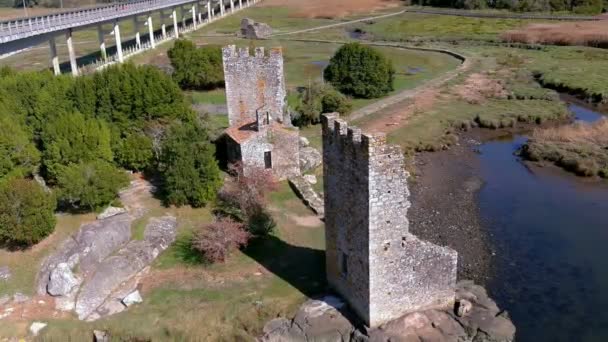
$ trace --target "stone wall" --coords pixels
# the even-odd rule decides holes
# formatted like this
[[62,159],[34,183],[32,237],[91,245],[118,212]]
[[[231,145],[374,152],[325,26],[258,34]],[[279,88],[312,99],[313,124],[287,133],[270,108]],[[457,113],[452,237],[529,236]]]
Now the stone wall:
[[420,240],[408,232],[407,210],[410,205],[403,155],[397,146],[388,145],[384,135],[362,134],[359,128],[348,128],[346,122],[338,118],[338,114],[327,114],[322,117],[326,237],[326,257],[328,281],[349,303],[367,324],[374,327],[410,312],[430,307],[443,306],[453,301],[456,278],[457,253],[451,249],[438,246]]
[[256,120],[256,110],[263,107],[267,107],[273,119],[280,122],[284,121],[286,91],[283,70],[283,57],[281,48],[272,48],[267,56],[263,47],[256,48],[253,57],[250,53],[248,48],[237,48],[233,45],[223,47],[223,60],[229,122],[231,126],[241,122],[251,122]]

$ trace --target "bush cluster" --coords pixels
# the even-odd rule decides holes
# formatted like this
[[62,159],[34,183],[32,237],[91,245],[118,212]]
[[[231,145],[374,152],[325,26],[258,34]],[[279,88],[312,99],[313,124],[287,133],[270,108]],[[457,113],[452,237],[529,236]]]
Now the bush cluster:
[[340,47],[330,61],[329,65],[324,71],[324,78],[337,89],[344,94],[359,98],[375,98],[383,96],[394,90],[393,84],[395,71],[393,67],[392,62],[377,50],[369,46],[356,43],[349,43]]
[[[102,72],[75,78],[68,76],[54,76],[49,72],[16,72],[6,68],[0,70],[0,150],[0,183],[9,184],[15,179],[29,179],[39,173],[51,188],[54,195],[44,192],[36,195],[49,201],[57,200],[63,210],[91,211],[102,208],[116,198],[118,190],[129,183],[123,168],[135,171],[148,171],[152,174],[159,174],[167,186],[164,190],[168,204],[200,206],[211,200],[221,184],[218,167],[213,157],[213,146],[197,118],[187,104],[179,87],[171,78],[156,68],[148,66],[138,67],[131,64],[110,67]],[[41,237],[37,232],[47,232],[48,228],[33,216],[33,220],[23,219],[20,228],[28,238],[11,231],[14,237],[1,234],[0,239],[7,241],[13,239],[21,243],[36,243]],[[32,192],[31,186],[18,186],[15,193],[2,197],[1,201],[17,196],[26,196]],[[30,201],[31,210],[22,213],[34,214],[36,206],[45,213],[50,206],[40,201]],[[38,225],[26,227],[26,223]],[[1,207],[11,203],[0,203]]]
[[332,87],[328,85],[313,84],[309,87],[302,90],[298,95],[299,102],[296,108],[296,115],[292,118],[293,124],[300,127],[319,123],[321,114],[325,113],[338,112],[343,115],[348,114],[352,107],[350,99],[336,90]]

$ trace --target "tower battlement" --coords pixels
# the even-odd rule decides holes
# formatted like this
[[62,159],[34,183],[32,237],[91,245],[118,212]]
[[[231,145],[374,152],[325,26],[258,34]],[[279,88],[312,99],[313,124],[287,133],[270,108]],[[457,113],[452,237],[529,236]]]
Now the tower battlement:
[[283,57],[281,48],[272,48],[268,52],[262,47],[256,47],[252,54],[249,48],[237,48],[234,44],[222,48],[224,73],[229,121],[230,126],[245,122],[252,122],[256,120],[256,110],[263,107],[268,108],[271,117],[276,121],[283,122],[285,107],[286,90],[283,69]]

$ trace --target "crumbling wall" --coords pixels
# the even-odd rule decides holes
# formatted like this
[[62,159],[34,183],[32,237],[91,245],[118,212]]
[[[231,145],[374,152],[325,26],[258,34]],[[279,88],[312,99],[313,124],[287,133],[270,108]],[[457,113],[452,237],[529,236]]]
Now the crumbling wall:
[[[367,324],[374,327],[412,311],[453,303],[456,280],[457,253],[450,249],[419,240],[408,232],[407,210],[410,206],[406,172],[402,153],[398,147],[387,144],[385,136],[364,134],[357,128],[348,128],[345,122],[339,119],[337,114],[327,114],[322,117],[326,237],[326,257],[328,281],[350,304]],[[344,254],[348,262],[343,264]]]
[[286,94],[283,70],[283,60],[282,51],[279,47],[271,49],[268,55],[265,55],[264,48],[260,47],[256,48],[253,57],[250,53],[248,48],[238,48],[234,45],[223,47],[223,61],[229,122],[231,126],[244,122],[252,122],[256,120],[256,110],[265,106],[269,110],[273,120],[283,122]]

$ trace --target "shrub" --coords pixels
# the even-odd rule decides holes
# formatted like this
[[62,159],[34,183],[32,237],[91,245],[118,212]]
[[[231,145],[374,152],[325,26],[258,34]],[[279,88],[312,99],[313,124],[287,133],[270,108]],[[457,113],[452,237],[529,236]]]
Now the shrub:
[[214,156],[215,150],[214,146],[209,142],[206,130],[196,123],[177,123],[171,126],[162,147],[161,164],[161,171],[166,203],[179,206],[189,204],[194,207],[202,207],[208,202],[214,199],[222,184],[222,180],[217,162]]
[[119,190],[128,185],[129,179],[125,172],[118,169],[108,162],[97,160],[97,161],[61,166],[58,173],[57,182],[59,190],[59,199],[62,204],[74,209],[89,211],[103,207],[107,205],[115,199]]
[[124,167],[131,170],[140,171],[146,170],[150,166],[154,156],[152,140],[142,133],[132,133],[126,135],[126,137],[120,141],[119,147],[116,152],[116,159],[119,164]]
[[395,71],[390,60],[375,49],[371,47],[357,43],[350,43],[342,46],[331,59],[329,64],[324,73],[324,78],[342,93],[356,97],[363,98],[375,98],[383,96],[393,90],[394,75]]
[[272,217],[266,210],[267,202],[267,194],[276,189],[276,183],[272,177],[272,175],[264,170],[252,170],[252,176],[245,176],[239,164],[231,166],[230,170],[235,176],[235,181],[226,185],[219,196],[220,200],[216,211],[220,216],[229,217],[237,221],[246,223],[248,231],[255,236],[261,236],[266,235],[272,232],[276,225]]
[[30,137],[18,122],[9,116],[0,114],[0,127],[3,127],[0,131],[0,154],[2,157],[0,160],[0,179],[10,174],[19,175],[29,175],[37,168],[40,160],[40,153],[32,142]]
[[40,241],[54,231],[56,220],[54,214],[56,203],[55,199],[50,193],[46,193],[42,186],[33,180],[29,180],[14,178],[6,182],[0,186],[0,240],[13,244],[22,245],[31,245]]
[[352,107],[350,100],[345,96],[330,86],[326,85],[313,84],[312,86],[303,90],[299,95],[300,102],[296,108],[297,115],[292,120],[294,125],[299,126],[306,126],[312,124],[316,124],[320,122],[320,114],[325,113],[338,112],[344,115],[349,113]]
[[222,86],[224,81],[222,58],[222,53],[220,47],[216,46],[209,46],[198,48],[190,40],[177,40],[172,48],[168,50],[168,55],[174,69],[173,76],[174,80],[183,88],[192,89],[202,89],[207,90],[216,88]]
[[229,218],[220,218],[215,222],[201,227],[195,234],[193,240],[193,248],[199,251],[211,262],[224,262],[230,253],[239,248],[246,246],[251,235],[245,230],[244,225]]

